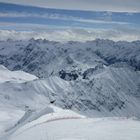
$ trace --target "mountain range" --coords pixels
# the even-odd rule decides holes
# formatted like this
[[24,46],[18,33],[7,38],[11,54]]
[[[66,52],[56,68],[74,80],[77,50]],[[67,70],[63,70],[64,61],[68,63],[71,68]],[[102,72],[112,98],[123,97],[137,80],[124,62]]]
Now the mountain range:
[[28,41],[14,41],[9,39],[9,40],[0,42],[0,110],[1,118],[0,135],[2,140],[8,139],[12,134],[16,135],[17,131],[22,131],[23,127],[27,126],[31,123],[35,121],[40,122],[42,117],[48,114],[50,115],[54,112],[55,119],[65,119],[68,117],[75,118],[81,118],[86,117],[90,118],[101,117],[121,117],[130,118],[134,117],[139,120],[140,116],[140,41],[127,42],[125,41],[113,42],[115,41],[97,39],[93,41],[79,42],[70,41],[66,43],[57,42],[45,40],[36,40],[32,39]]

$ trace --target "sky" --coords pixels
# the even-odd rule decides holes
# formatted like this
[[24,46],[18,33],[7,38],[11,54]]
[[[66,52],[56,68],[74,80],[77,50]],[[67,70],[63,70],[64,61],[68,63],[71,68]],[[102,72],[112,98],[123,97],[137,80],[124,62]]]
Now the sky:
[[64,9],[68,9],[83,10],[100,11],[107,11],[124,12],[140,12],[140,0],[0,0],[0,2],[14,3],[17,4],[29,5],[33,6],[49,8]]
[[18,39],[28,39],[32,37],[36,38],[36,39],[40,38],[58,41],[67,41],[72,40],[83,41],[97,39],[95,38],[111,39],[116,41],[121,40],[133,41],[134,40],[140,40],[140,0],[79,0],[0,0],[0,40],[6,40],[7,38]]

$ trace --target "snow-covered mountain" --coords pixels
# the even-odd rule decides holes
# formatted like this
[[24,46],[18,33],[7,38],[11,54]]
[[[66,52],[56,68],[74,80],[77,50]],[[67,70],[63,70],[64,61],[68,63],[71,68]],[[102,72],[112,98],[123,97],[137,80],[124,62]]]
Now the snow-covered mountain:
[[[119,116],[123,115],[140,117],[140,107],[139,109],[140,100],[140,41],[130,42],[115,42],[108,40],[102,40],[98,39],[94,41],[88,41],[84,43],[76,42],[70,41],[72,42],[64,43],[56,42],[44,40],[35,40],[33,39],[28,41],[15,41],[9,40],[6,42],[4,41],[0,42],[0,63],[12,70],[22,70],[35,75],[44,79],[41,79],[21,85],[21,84],[17,86],[21,89],[18,93],[22,91],[27,88],[27,92],[32,93],[41,93],[45,95],[50,100],[54,100],[56,105],[61,106],[59,107],[75,110],[82,113],[87,114],[92,116],[98,114],[106,116],[115,115]],[[12,90],[7,88],[6,84],[6,90]],[[47,100],[44,97],[43,100]],[[23,96],[23,93],[20,94]]]
[[30,109],[43,108],[47,104],[51,102],[60,107],[66,109],[71,109],[73,110],[89,116],[133,116],[140,117],[139,85],[140,80],[139,77],[139,73],[127,68],[118,68],[110,67],[112,68],[105,67],[107,68],[102,69],[97,72],[96,71],[86,79],[80,79],[80,78],[75,81],[70,81],[64,80],[57,76],[52,76],[48,78],[35,80],[23,83],[19,83],[7,82],[0,84],[1,96],[2,96],[1,100],[9,103],[9,102],[20,107],[30,107]]
[[[22,71],[11,71],[1,65],[0,68],[1,75],[0,80],[0,140],[6,140],[11,139],[11,137],[18,130],[25,130],[29,127],[36,125],[40,123],[44,123],[44,121],[51,122],[49,121],[67,119],[77,119],[84,118],[84,116],[78,114],[70,110],[64,110],[55,106],[50,104],[49,90],[52,90],[47,83],[47,82],[43,84],[37,77]],[[33,82],[38,81],[38,84]],[[38,86],[35,85],[37,84]]]
[[131,66],[136,70],[140,70],[140,41],[128,42],[123,42],[125,41],[119,42],[114,42],[110,40],[102,40],[98,39],[94,41],[88,41],[84,43],[70,41],[72,42],[64,43],[56,42],[44,40],[35,40],[33,39],[29,41],[16,41],[8,40],[7,42],[3,41],[0,42],[0,64],[2,64],[12,70],[21,70],[21,69],[25,71],[33,74],[39,77],[47,77],[51,75],[55,75],[59,73],[61,70],[81,72],[82,73],[90,68],[94,68],[95,66],[104,65],[108,66],[116,64],[123,65],[125,65],[121,63],[124,63]]
[[[65,117],[77,118],[82,116],[71,112],[73,111],[89,117],[132,117],[132,116],[140,118],[140,45],[140,41],[130,42],[115,42],[108,40],[98,40],[83,43],[77,42],[59,43],[61,42],[52,42],[45,40],[35,40],[33,39],[28,41],[16,41],[8,40],[7,42],[3,41],[0,42],[0,114],[2,114],[0,117],[0,131],[2,140],[8,138],[16,132],[16,131],[21,129],[29,123],[39,119],[43,116],[48,114],[57,113],[58,110],[62,110],[58,119]],[[72,115],[65,116],[65,109],[68,109]],[[60,108],[56,110],[56,106]],[[17,139],[21,139],[20,135]],[[81,131],[76,132],[81,134]],[[75,123],[82,123],[80,121]],[[47,118],[45,116],[45,122]],[[15,137],[11,138],[15,140]],[[72,126],[70,126],[71,130]]]
[[[30,75],[27,77],[23,77],[26,73],[21,71],[17,78],[17,81],[12,79],[19,71],[13,71],[11,72],[3,66],[1,66],[1,71],[3,71],[3,79],[0,85],[0,140],[28,140],[32,139],[36,140],[40,139],[57,140],[92,140],[93,138],[96,140],[114,140],[112,139],[120,140],[124,138],[127,140],[139,140],[140,136],[139,130],[140,128],[140,122],[135,118],[130,118],[130,116],[124,117],[102,118],[88,118],[84,116],[78,114],[70,110],[65,110],[55,106],[50,103],[50,101],[53,101],[55,96],[51,93],[59,93],[56,95],[57,99],[57,105],[67,105],[66,93],[71,91],[74,87],[71,87],[70,81],[66,81],[56,76],[45,79],[38,79],[34,76]],[[130,108],[127,113],[131,113],[134,108],[133,105],[128,104]],[[8,82],[4,81],[5,77],[9,73],[10,73]],[[69,101],[76,101],[70,95],[69,97]],[[21,79],[24,78],[25,82],[19,82],[19,78]],[[136,104],[128,99],[130,104]],[[138,112],[135,108],[134,113]],[[79,100],[77,97],[77,104]],[[140,105],[137,103],[136,107]],[[102,111],[102,117],[104,114]]]

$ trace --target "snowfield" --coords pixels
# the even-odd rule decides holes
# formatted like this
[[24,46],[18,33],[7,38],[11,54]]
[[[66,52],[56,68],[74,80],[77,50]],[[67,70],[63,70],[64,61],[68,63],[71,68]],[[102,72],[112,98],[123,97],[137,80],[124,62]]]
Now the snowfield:
[[3,107],[3,109],[1,106],[0,111],[0,137],[4,132],[4,131],[13,126],[17,123],[18,120],[20,120],[20,117],[21,119],[24,114],[24,111],[14,108],[7,107]]
[[[104,118],[88,118],[80,115],[69,110],[64,110],[54,106],[50,105],[50,107],[46,108],[46,114],[41,116],[37,119],[30,121],[27,122],[23,125],[19,125],[23,122],[21,121],[14,127],[10,130],[8,130],[1,138],[1,140],[32,140],[30,139],[39,140],[37,139],[46,140],[44,139],[51,140],[92,140],[93,138],[96,140],[124,140],[122,139],[129,140],[139,140],[140,136],[139,129],[140,131],[140,121],[134,118],[120,118],[116,117]],[[29,118],[24,118],[27,119]]]
[[45,139],[52,140],[100,140],[139,140],[140,138],[140,132],[139,134],[140,128],[140,122],[135,120],[128,119],[114,118],[108,118],[88,119],[75,119],[71,118],[73,119],[66,119],[53,121],[41,123],[42,124],[35,125],[27,129],[23,130],[20,131],[20,129],[10,137],[10,140],[29,140],[33,139],[36,140],[40,139],[45,140]]

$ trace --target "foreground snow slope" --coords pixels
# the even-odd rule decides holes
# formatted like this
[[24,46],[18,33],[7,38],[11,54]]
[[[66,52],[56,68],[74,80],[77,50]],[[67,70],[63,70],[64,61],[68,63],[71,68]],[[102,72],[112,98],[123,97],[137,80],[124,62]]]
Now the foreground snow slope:
[[139,121],[123,118],[125,119],[119,118],[109,118],[89,119],[82,119],[78,118],[80,119],[67,119],[51,121],[38,124],[24,130],[18,131],[12,135],[9,139],[10,140],[32,140],[30,139],[36,140],[40,140],[38,139],[45,140],[93,140],[125,140],[139,140],[140,138],[140,132],[139,134],[140,128],[140,123]]
[[[63,117],[81,117],[81,116],[69,110],[66,111],[56,107],[50,105],[49,91],[53,90],[51,86],[48,84],[52,84],[50,81],[46,82],[40,82],[43,80],[38,80],[38,78],[30,74],[20,71],[21,72],[15,71],[10,71],[3,66],[0,66],[0,70],[2,75],[0,85],[0,139],[8,139],[10,135],[17,131],[19,128],[25,125],[25,129],[27,124],[27,126],[29,126],[38,123],[42,122],[42,118],[44,118],[46,114],[48,119],[49,120],[54,118],[49,117],[52,116],[52,113],[55,113],[55,116],[60,118],[60,114],[62,118]],[[63,85],[64,87],[63,83],[58,83]],[[38,119],[35,122],[34,120]],[[32,123],[33,120],[34,122]]]
[[12,107],[8,106],[10,107],[1,107],[0,105],[0,136],[4,134],[7,129],[13,126],[17,123],[17,121],[21,119],[25,112],[19,109]]
[[[4,67],[5,66],[0,65],[0,98],[0,135],[4,133],[4,131],[13,126],[17,123],[17,121],[21,119],[25,112],[25,110],[21,108],[25,107],[24,106],[20,108],[19,109],[18,105],[15,103],[19,101],[17,101],[17,97],[13,94],[11,90],[7,91],[9,92],[7,94],[6,91],[2,90],[3,87],[9,83],[9,85],[15,84],[22,83],[29,81],[33,81],[33,80],[37,79],[37,77],[33,75],[26,73],[22,71],[11,71]],[[10,97],[15,98],[14,100],[11,100]],[[24,100],[24,98],[21,99]],[[7,87],[8,89],[8,86]]]

